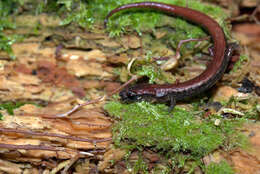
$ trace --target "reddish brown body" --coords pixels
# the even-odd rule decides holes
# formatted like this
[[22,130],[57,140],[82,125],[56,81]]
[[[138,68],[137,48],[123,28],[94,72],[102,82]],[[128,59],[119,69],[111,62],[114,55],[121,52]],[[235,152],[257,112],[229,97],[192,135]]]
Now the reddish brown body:
[[120,94],[122,100],[130,101],[143,100],[141,99],[153,98],[166,100],[170,100],[172,105],[174,105],[176,101],[181,100],[185,98],[199,94],[213,86],[222,76],[226,69],[235,45],[227,46],[224,33],[222,29],[217,22],[210,17],[198,11],[183,7],[161,3],[153,2],[142,2],[140,3],[126,4],[115,9],[110,12],[107,17],[106,22],[109,17],[115,13],[122,10],[132,8],[151,8],[159,10],[166,13],[175,15],[180,16],[188,20],[198,24],[207,29],[212,38],[214,46],[213,59],[205,71],[198,76],[190,80],[183,82],[184,83],[172,84],[157,85],[145,84],[137,85],[125,88]]

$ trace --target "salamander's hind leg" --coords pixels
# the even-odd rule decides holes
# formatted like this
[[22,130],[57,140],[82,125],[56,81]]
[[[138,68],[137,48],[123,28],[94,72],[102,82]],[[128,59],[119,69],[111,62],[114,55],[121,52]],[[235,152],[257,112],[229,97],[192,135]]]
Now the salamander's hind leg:
[[240,56],[239,45],[235,43],[229,43],[227,47],[227,51],[229,54],[228,53],[229,59],[229,63],[227,69],[227,71],[231,71],[236,63],[240,58]]

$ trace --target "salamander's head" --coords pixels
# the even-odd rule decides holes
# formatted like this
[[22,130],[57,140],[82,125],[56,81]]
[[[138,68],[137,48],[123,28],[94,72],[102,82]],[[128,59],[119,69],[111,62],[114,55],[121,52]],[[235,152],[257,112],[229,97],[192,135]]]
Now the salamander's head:
[[145,88],[143,88],[143,85],[136,85],[134,86],[128,87],[122,90],[119,94],[122,101],[128,103],[140,101],[148,101],[153,102],[154,99],[157,99],[157,97],[151,94],[149,90]]
[[128,102],[126,103],[131,102],[140,101],[142,100],[142,96],[141,95],[136,93],[130,89],[128,88],[127,88],[123,90],[119,93],[119,97],[120,96],[122,101],[124,102]]

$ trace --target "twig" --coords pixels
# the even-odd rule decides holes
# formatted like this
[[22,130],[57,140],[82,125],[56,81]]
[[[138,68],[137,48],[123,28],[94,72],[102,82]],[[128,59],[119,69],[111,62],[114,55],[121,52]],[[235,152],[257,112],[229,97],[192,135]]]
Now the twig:
[[79,104],[75,106],[70,110],[62,114],[56,114],[55,116],[47,117],[50,118],[63,118],[68,116],[80,108],[87,105],[96,103],[100,102],[104,100],[108,97],[109,97],[118,92],[123,88],[130,84],[132,82],[138,79],[138,76],[132,74],[131,71],[131,67],[133,63],[136,59],[137,58],[135,58],[131,60],[127,67],[129,74],[132,75],[132,78],[126,82],[118,88],[113,91],[112,92],[97,99],[85,102],[86,103]]
[[102,101],[116,93],[126,86],[130,84],[130,83],[134,81],[138,78],[137,76],[133,76],[132,78],[118,88],[113,91],[110,93],[106,95],[104,95],[104,96],[94,100],[88,101],[84,103],[77,105],[73,108],[67,112],[62,114],[58,114],[54,116],[50,117],[47,118],[63,118],[68,116],[80,108],[87,105],[97,103]]
[[128,63],[127,68],[129,74],[133,76],[133,74],[131,72],[131,68],[135,60],[137,60],[137,58],[132,58],[134,59],[130,59],[132,60]]
[[[61,147],[46,146],[40,145],[20,145],[6,144],[0,143],[0,148],[10,149],[15,150],[19,149],[30,150],[41,150],[56,151],[62,151],[66,152],[67,149],[68,151],[68,149]],[[71,151],[73,151],[72,148]],[[75,152],[77,152],[76,150]]]
[[258,11],[259,13],[260,11],[260,5],[258,5],[255,9],[250,17],[257,23],[255,24],[260,24],[260,21],[258,20],[256,16]]
[[86,142],[95,143],[93,144],[102,142],[111,141],[112,139],[113,138],[96,139],[97,140],[91,139],[89,139],[77,137],[66,135],[59,134],[53,133],[42,132],[38,132],[23,130],[14,129],[6,128],[0,128],[0,132],[7,133],[5,132],[14,133],[20,133],[30,135],[42,136],[55,137],[66,139],[68,139],[76,141]]
[[54,168],[48,173],[50,174],[55,174],[59,173],[59,171],[66,167],[70,162],[70,160],[65,160],[67,161],[64,161],[60,163]]
[[11,58],[7,57],[0,57],[0,60],[11,60]]
[[[48,119],[55,119],[66,118],[65,116],[63,117],[57,116],[54,114],[48,114],[32,113],[22,113],[20,114],[15,115],[18,116],[27,116],[36,117],[40,117]],[[71,120],[71,123],[78,125],[87,125],[89,127],[96,127],[103,128],[111,126],[111,124],[102,124],[88,123],[84,123]],[[84,118],[86,117],[82,115],[83,116],[73,117],[73,119]]]
[[72,123],[76,125],[85,125],[89,127],[95,127],[102,128],[106,128],[111,126],[111,124],[101,124],[87,123],[76,121],[71,120],[71,124]]
[[[71,114],[78,110],[80,108],[84,106],[97,103],[102,101],[118,92],[122,89],[128,85],[132,82],[138,79],[138,76],[134,75],[133,75],[131,79],[126,82],[118,88],[109,93],[108,94],[96,99],[90,101],[84,102],[86,103],[79,104],[75,106],[70,110],[64,113],[60,114],[53,114],[55,115],[49,114],[42,114],[36,113],[38,114],[30,113],[24,113],[20,115],[24,116],[32,116],[36,115],[41,117],[44,118],[55,119],[59,118],[63,118],[67,117]],[[106,127],[108,125],[105,125],[102,127]]]
[[67,172],[69,169],[79,158],[80,157],[78,153],[77,155],[76,155],[71,159],[70,160],[69,164],[67,164],[65,168],[61,171],[61,174],[67,174]]
[[182,45],[187,42],[195,41],[199,41],[206,40],[210,38],[209,36],[203,38],[193,39],[194,38],[184,40],[180,40],[176,49],[176,53],[175,56],[173,56],[169,59],[163,64],[161,65],[161,69],[165,70],[169,70],[173,68],[176,64],[176,60],[180,59],[181,56],[180,51]]
[[184,40],[180,40],[177,47],[176,52],[176,57],[180,57],[180,49],[182,45],[183,44],[187,42],[196,41],[200,41],[207,40],[211,37],[208,36],[206,37],[194,39],[192,38]]
[[111,96],[119,91],[130,84],[132,82],[138,79],[138,76],[134,75],[135,76],[131,76],[133,77],[118,88],[113,91],[112,92],[107,95],[110,96]]
[[73,108],[67,112],[62,114],[56,114],[55,117],[51,117],[54,118],[59,118],[66,117],[74,112],[80,108],[84,106],[100,102],[106,99],[106,98],[105,94],[104,96],[97,99],[95,99],[90,101],[84,102],[86,103],[79,104],[75,106],[73,107],[75,108]]

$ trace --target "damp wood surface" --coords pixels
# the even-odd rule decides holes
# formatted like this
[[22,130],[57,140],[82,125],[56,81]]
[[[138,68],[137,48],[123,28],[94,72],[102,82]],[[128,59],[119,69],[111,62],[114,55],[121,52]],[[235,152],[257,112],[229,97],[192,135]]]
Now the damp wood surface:
[[[142,77],[138,80],[146,83],[150,82],[159,84],[181,82],[195,77],[203,71],[210,60],[207,49],[210,45],[209,41],[196,42],[181,50],[181,58],[177,59],[172,70],[164,71],[160,69],[161,64],[168,58],[175,54],[175,41],[167,41],[168,38],[180,39],[168,33],[174,32],[174,27],[169,21],[173,18],[169,16],[163,16],[163,22],[153,30],[144,31],[141,36],[139,31],[122,34],[118,37],[111,37],[101,22],[94,25],[97,29],[83,27],[74,22],[67,25],[60,25],[64,19],[53,13],[42,13],[38,15],[28,13],[29,7],[25,5],[20,7],[20,14],[12,18],[17,27],[13,29],[7,28],[0,32],[7,36],[16,35],[23,35],[23,39],[10,45],[12,52],[0,51],[0,173],[76,173],[161,173],[179,173],[212,174],[217,171],[225,171],[243,174],[260,174],[260,125],[259,121],[260,105],[260,8],[258,1],[246,0],[239,4],[232,0],[232,7],[224,0],[213,2],[223,8],[233,17],[228,18],[233,26],[231,32],[232,39],[240,42],[240,61],[235,60],[223,77],[209,92],[190,101],[177,103],[177,107],[170,116],[166,105],[154,105],[150,103],[141,103],[133,104],[134,111],[127,105],[121,103],[117,94],[99,102],[81,107],[67,117],[62,118],[56,117],[67,112],[77,105],[100,98],[111,93],[130,78],[133,72]],[[218,133],[221,140],[226,144],[206,146],[193,144],[190,134],[207,138],[207,132],[211,136],[208,140],[214,140],[214,132]],[[191,125],[191,130],[178,130],[184,135],[183,140],[176,134],[169,136],[164,133],[170,130],[166,126],[179,121],[186,126]],[[236,127],[229,132],[221,129],[229,129],[221,125],[240,119],[244,121],[241,127]],[[233,142],[232,136],[240,133],[247,140],[246,147],[238,146]],[[243,93],[238,90],[242,85],[245,78],[254,84],[250,93]],[[127,68],[133,58],[138,59],[133,65],[131,74]],[[142,127],[155,133],[147,135],[140,131]],[[143,120],[137,117],[147,113],[151,115]],[[158,139],[167,142],[175,142],[169,145],[163,142],[156,143]],[[198,126],[204,126],[205,132],[198,131]],[[204,36],[203,31],[199,31],[198,37]],[[163,120],[164,113],[169,122]],[[188,117],[183,121],[181,116]],[[229,139],[222,138],[225,134]],[[221,104],[220,109],[216,104]],[[176,147],[180,141],[180,147]],[[182,127],[177,124],[176,128]],[[144,121],[142,125],[139,121]]]

